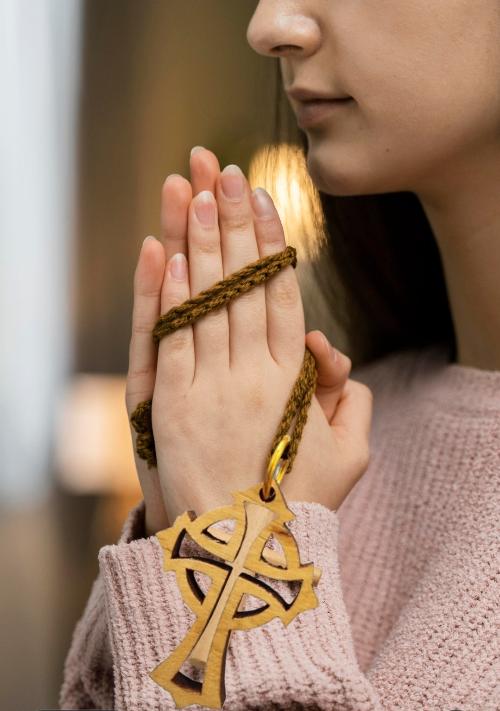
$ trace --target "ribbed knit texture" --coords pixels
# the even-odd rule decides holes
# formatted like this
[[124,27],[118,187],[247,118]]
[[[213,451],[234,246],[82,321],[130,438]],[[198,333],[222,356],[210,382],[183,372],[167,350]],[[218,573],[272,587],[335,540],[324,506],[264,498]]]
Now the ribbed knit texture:
[[[352,370],[351,377],[367,384],[374,394],[370,466],[336,513],[316,503],[287,501],[297,518],[289,524],[298,543],[302,562],[313,561],[323,572],[316,590],[320,606],[302,613],[285,628],[277,618],[257,629],[232,632],[226,667],[226,709],[317,709],[327,711],[496,711],[500,708],[499,589],[500,373],[447,363],[441,348],[397,352]],[[190,627],[194,616],[181,599],[174,573],[162,571],[162,550],[156,537],[141,538],[145,505],[141,501],[130,513],[117,544],[104,546],[99,553],[100,571],[83,614],[76,627],[65,665],[59,705],[66,709],[94,708],[121,711],[165,711],[176,708],[169,693],[154,683],[147,673],[172,651]]]

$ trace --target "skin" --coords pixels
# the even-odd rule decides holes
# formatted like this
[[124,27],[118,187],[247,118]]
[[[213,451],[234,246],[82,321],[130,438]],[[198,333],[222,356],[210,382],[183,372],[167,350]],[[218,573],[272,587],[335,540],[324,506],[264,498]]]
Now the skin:
[[[500,3],[496,0],[311,0],[260,0],[247,28],[247,40],[253,49],[264,56],[279,57],[284,87],[299,86],[352,97],[356,101],[326,121],[305,130],[308,140],[308,169],[318,189],[333,195],[371,194],[409,190],[417,195],[431,224],[442,259],[457,339],[457,364],[489,370],[500,369],[500,201],[497,194],[500,178]],[[289,100],[294,111],[298,102]]]
[[[135,455],[138,475],[146,505],[146,533],[150,535],[171,525],[177,516],[190,508],[198,514],[232,501],[231,492],[261,482],[266,468],[268,451],[302,362],[305,344],[313,351],[318,367],[318,382],[293,468],[280,485],[286,500],[315,501],[335,510],[368,466],[373,394],[365,385],[348,378],[352,363],[346,355],[331,350],[320,330],[305,334],[303,308],[295,270],[289,265],[263,285],[234,300],[227,307],[173,333],[154,346],[150,334],[160,315],[253,260],[286,248],[282,226],[270,197],[270,216],[257,217],[248,183],[242,174],[245,188],[241,201],[226,200],[221,189],[222,176],[216,156],[209,150],[200,150],[191,156],[191,183],[179,175],[168,176],[162,188],[161,212],[162,240],[148,239],[143,243],[134,277],[134,302],[125,403],[129,417],[139,401],[153,397],[152,413],[158,468],[148,470],[146,463]],[[209,190],[217,213],[214,227],[202,227],[196,216],[196,207],[205,190]],[[180,252],[188,257],[188,278],[176,280],[170,270],[174,254]],[[135,431],[131,430],[135,453]]]

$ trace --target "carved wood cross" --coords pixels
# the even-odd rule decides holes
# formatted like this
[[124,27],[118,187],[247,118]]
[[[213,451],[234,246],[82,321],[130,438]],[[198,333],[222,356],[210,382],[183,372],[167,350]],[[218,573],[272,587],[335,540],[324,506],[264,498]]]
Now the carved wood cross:
[[[192,510],[178,516],[173,526],[156,534],[164,551],[164,571],[176,571],[178,585],[184,600],[196,615],[196,619],[186,636],[172,653],[148,674],[153,680],[173,695],[177,709],[195,703],[220,709],[225,700],[225,663],[231,630],[249,630],[277,617],[286,625],[301,612],[315,607],[319,604],[313,588],[322,573],[311,563],[301,564],[295,539],[284,524],[295,516],[288,508],[278,485],[274,485],[275,497],[270,501],[263,501],[260,495],[262,484],[258,484],[243,492],[233,492],[234,504],[211,510],[197,517]],[[257,577],[258,574],[273,579],[300,583],[299,591],[291,602],[287,602],[276,590]],[[201,548],[217,558],[200,556],[180,557],[181,544],[188,535]],[[238,610],[245,593],[258,598],[265,604],[250,610]],[[188,662],[204,674],[201,682],[181,672],[181,667]],[[208,575],[211,582],[206,594],[200,589],[194,571]],[[235,520],[234,530],[229,533],[217,527],[216,523],[227,519]],[[265,547],[271,534],[280,543],[283,552]]]

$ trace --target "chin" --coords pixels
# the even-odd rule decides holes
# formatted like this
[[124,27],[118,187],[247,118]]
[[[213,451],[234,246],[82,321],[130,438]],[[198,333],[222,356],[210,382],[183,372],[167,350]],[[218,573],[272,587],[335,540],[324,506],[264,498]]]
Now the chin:
[[391,166],[386,165],[384,171],[380,157],[370,159],[366,156],[362,157],[352,149],[339,148],[325,151],[324,147],[317,150],[309,148],[307,155],[307,169],[312,181],[318,190],[323,193],[335,196],[348,196],[376,194],[406,190],[411,189],[404,186],[401,179],[401,172],[393,170]]
[[331,195],[342,196],[365,194],[366,186],[366,176],[363,177],[359,170],[356,170],[351,159],[348,165],[338,160],[329,160],[324,157],[321,159],[317,159],[314,154],[308,153],[307,160],[307,166],[308,172],[317,189],[323,193]]

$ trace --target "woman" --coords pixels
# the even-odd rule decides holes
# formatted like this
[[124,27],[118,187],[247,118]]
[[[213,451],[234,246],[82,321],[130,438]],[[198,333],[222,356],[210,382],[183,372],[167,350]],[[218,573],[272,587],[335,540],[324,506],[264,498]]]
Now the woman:
[[[302,361],[305,343],[315,355],[319,379],[293,469],[281,487],[295,518],[290,524],[303,561],[313,561],[323,572],[316,588],[319,604],[284,627],[278,618],[254,630],[232,633],[226,668],[227,709],[308,708],[348,711],[402,709],[492,711],[500,706],[497,682],[498,566],[496,562],[500,460],[500,216],[496,188],[500,172],[500,7],[495,0],[325,2],[317,0],[260,0],[248,28],[248,42],[259,53],[279,58],[284,86],[306,136],[308,170],[320,190],[330,226],[331,247],[359,320],[350,326],[379,334],[378,357],[361,359],[350,377],[352,359],[329,348],[319,330],[305,335],[302,304],[294,270],[289,265],[267,283],[162,340],[156,353],[149,335],[159,315],[255,259],[284,250],[285,242],[277,214],[264,190],[251,192],[238,167],[228,166],[221,175],[215,154],[200,148],[191,157],[191,184],[179,175],[167,178],[162,192],[162,241],[146,239],[137,266],[127,399],[129,416],[140,401],[152,397],[158,469],[148,470],[143,459],[135,459],[144,499],[129,515],[118,544],[100,549],[100,572],[68,653],[60,701],[63,708],[175,709],[173,698],[147,673],[174,650],[193,622],[173,580],[162,571],[162,550],[154,534],[167,527],[185,510],[207,511],[228,501],[229,493],[260,481],[270,443]],[[304,104],[311,95],[345,98],[342,103]],[[391,261],[382,264],[373,244],[387,223],[380,246]],[[359,238],[378,261],[370,262],[350,239]],[[244,472],[233,464],[244,460]]]

